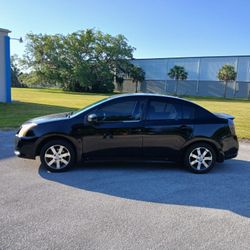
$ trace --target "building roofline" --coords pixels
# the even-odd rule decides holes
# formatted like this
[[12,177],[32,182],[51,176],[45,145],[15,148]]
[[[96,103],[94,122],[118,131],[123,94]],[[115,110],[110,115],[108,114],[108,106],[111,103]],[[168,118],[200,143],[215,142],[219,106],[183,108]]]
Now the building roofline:
[[224,56],[222,55],[220,56],[199,56],[183,57],[164,57],[160,58],[162,57],[144,58],[134,58],[131,60],[158,60],[175,59],[191,59],[208,58],[222,58],[239,57],[250,57],[250,55],[228,55]]
[[0,28],[0,32],[11,33],[11,31],[7,29]]

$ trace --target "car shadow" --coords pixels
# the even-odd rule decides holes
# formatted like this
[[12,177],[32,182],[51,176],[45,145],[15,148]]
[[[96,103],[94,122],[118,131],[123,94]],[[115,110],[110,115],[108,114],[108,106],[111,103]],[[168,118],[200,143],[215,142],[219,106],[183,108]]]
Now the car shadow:
[[218,164],[210,173],[198,175],[188,172],[185,168],[172,165],[150,163],[142,164],[114,164],[82,164],[68,172],[58,173],[51,173],[40,166],[39,171],[40,176],[48,180],[60,183],[88,191],[101,193],[123,198],[148,202],[201,207],[228,210],[243,216],[250,217],[250,161],[236,160],[228,160],[222,164]]

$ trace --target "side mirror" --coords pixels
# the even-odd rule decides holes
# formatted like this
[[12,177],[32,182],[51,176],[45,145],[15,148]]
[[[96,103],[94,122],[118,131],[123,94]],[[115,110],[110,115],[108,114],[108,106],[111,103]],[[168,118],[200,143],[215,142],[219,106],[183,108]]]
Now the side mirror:
[[97,115],[95,114],[89,114],[87,118],[88,122],[91,123],[97,122]]

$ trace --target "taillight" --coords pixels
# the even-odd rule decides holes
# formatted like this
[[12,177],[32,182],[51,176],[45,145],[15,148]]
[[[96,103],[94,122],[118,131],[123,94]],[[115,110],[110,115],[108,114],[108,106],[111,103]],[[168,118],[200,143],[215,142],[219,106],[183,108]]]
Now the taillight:
[[232,135],[236,135],[235,126],[233,120],[229,119],[228,121],[230,130]]

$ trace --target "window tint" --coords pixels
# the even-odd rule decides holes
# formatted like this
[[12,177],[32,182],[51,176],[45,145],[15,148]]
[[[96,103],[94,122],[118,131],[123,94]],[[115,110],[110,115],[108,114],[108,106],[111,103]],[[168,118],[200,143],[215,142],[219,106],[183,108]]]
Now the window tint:
[[198,107],[197,106],[196,113],[196,117],[200,120],[204,120],[213,119],[214,117],[210,112],[205,109]]
[[182,108],[182,119],[186,119],[191,120],[195,119],[195,108],[193,106],[189,105],[183,105]]
[[139,101],[133,100],[126,100],[128,101],[123,101],[115,102],[111,104],[108,104],[100,109],[99,108],[96,112],[99,121],[122,121],[135,120],[139,120],[141,119],[142,109],[143,108]]
[[169,103],[165,101],[150,101],[148,109],[147,118],[147,120],[176,120],[181,118],[180,106],[178,104],[170,103]]

